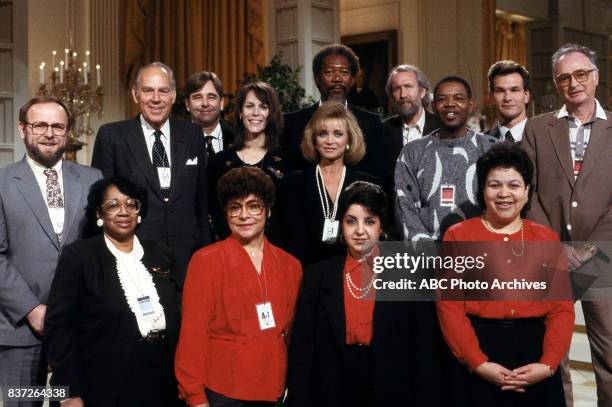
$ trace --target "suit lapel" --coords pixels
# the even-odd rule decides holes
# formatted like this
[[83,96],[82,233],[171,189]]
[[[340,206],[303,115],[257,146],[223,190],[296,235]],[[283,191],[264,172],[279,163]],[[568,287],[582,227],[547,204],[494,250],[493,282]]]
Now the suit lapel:
[[556,155],[565,175],[573,189],[575,182],[571,154],[571,148],[569,138],[569,127],[565,118],[554,118],[549,123],[550,128],[548,134],[554,147]]
[[62,171],[65,209],[64,212],[64,221],[62,247],[65,241],[66,242],[70,232],[75,222],[76,215],[78,211],[78,205],[81,200],[83,193],[83,185],[79,181],[80,175],[74,169],[74,168],[64,161],[62,165]]
[[323,280],[321,298],[322,305],[327,311],[332,330],[339,345],[343,347],[346,342],[346,322],[344,308],[343,273],[344,259],[343,255],[330,259],[329,269],[325,270],[322,276]]
[[26,202],[31,209],[41,226],[55,247],[59,250],[60,244],[54,231],[45,202],[35,176],[24,157],[20,163],[14,177],[17,181],[17,187]]
[[[171,164],[171,176],[170,199],[174,197],[176,186],[179,178],[178,177],[185,165],[187,157],[185,155],[185,144],[176,127],[176,122],[170,119],[170,128]],[[198,164],[203,165],[203,162]]]
[[581,180],[588,175],[595,165],[599,157],[604,150],[608,152],[606,145],[608,141],[612,139],[612,120],[602,120],[596,119],[592,125],[587,148],[585,152],[584,161],[577,180]]
[[155,194],[157,194],[160,199],[162,199],[160,186],[158,178],[152,163],[142,129],[140,123],[139,115],[130,122],[130,127],[126,135],[125,140],[137,164],[140,168]]

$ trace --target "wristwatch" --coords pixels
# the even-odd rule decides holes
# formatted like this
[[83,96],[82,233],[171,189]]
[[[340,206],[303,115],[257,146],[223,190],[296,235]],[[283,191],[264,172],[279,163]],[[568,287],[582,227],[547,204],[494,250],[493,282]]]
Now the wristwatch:
[[591,256],[595,256],[598,250],[597,246],[591,241],[588,241],[583,244],[583,249],[587,251]]

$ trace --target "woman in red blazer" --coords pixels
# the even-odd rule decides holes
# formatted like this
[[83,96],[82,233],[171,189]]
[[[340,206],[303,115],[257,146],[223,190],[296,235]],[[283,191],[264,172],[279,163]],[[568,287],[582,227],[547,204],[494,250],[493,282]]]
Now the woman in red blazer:
[[[451,351],[462,365],[457,368],[450,386],[456,406],[485,407],[561,407],[566,405],[558,365],[569,349],[573,329],[574,313],[571,292],[558,236],[550,228],[521,218],[521,214],[527,210],[533,174],[533,164],[525,152],[516,145],[500,142],[494,146],[477,161],[478,201],[485,211],[483,216],[467,220],[450,227],[444,237],[446,249],[450,247],[449,242],[475,241],[488,254],[485,267],[479,274],[490,283],[498,276],[505,280],[539,281],[543,270],[550,277],[545,260],[551,255],[558,266],[553,278],[545,282],[554,284],[551,289],[534,298],[535,291],[491,290],[485,299],[504,299],[480,301],[467,291],[460,293],[462,297],[438,301],[437,308],[441,329]],[[449,249],[460,250],[458,244]]]
[[300,263],[289,254],[269,243],[264,236],[264,228],[274,201],[274,186],[270,177],[257,167],[243,167],[230,170],[221,177],[217,189],[218,198],[225,212],[231,236],[196,252],[190,261],[183,296],[183,317],[175,363],[175,369],[181,396],[191,406],[205,407],[226,406],[273,406],[284,392],[287,363],[287,338],[292,320],[302,274]]

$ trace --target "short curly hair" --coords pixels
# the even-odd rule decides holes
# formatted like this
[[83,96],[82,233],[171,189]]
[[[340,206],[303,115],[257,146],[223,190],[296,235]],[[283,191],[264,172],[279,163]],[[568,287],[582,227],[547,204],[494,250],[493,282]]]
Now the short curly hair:
[[532,184],[534,173],[534,167],[532,161],[524,150],[518,144],[505,142],[492,145],[490,149],[477,160],[476,169],[478,186],[477,195],[477,201],[482,210],[485,211],[486,207],[484,199],[484,192],[486,180],[489,174],[493,169],[500,168],[511,168],[516,170],[522,177],[526,187],[529,187],[527,202],[521,212],[521,216],[525,216],[530,207],[531,199],[533,188]]
[[319,51],[313,58],[312,67],[313,74],[315,78],[321,74],[323,69],[323,62],[326,57],[332,55],[340,55],[347,58],[351,72],[351,76],[354,77],[357,75],[359,68],[359,58],[352,49],[347,46],[342,44],[335,43],[326,46]]
[[321,159],[316,148],[316,137],[322,129],[324,124],[329,121],[336,120],[342,121],[345,125],[347,130],[349,139],[348,144],[349,148],[344,155],[344,163],[352,167],[362,160],[365,155],[366,147],[363,134],[355,117],[343,104],[335,101],[326,101],[317,109],[305,128],[301,144],[301,150],[305,159],[311,162],[317,162]]
[[252,194],[259,198],[267,209],[272,208],[275,202],[275,187],[271,177],[262,170],[256,167],[246,166],[232,169],[225,173],[220,179],[216,188],[218,201],[221,208],[225,209],[231,200],[245,198]]
[[102,229],[96,226],[97,214],[102,206],[105,194],[109,187],[114,186],[122,193],[131,198],[138,199],[141,204],[139,215],[143,221],[147,215],[148,207],[148,193],[146,188],[139,184],[129,179],[118,176],[112,176],[97,181],[91,185],[87,199],[87,205],[85,209],[85,218],[86,222],[84,232],[84,237],[90,237],[101,233]]

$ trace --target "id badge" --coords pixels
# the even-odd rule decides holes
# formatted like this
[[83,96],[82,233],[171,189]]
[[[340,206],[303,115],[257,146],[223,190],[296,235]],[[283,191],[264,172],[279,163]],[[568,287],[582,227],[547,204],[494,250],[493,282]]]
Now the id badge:
[[153,306],[153,305],[149,296],[145,296],[137,299],[139,306],[141,314],[144,318],[155,313]]
[[262,330],[270,329],[275,327],[275,322],[271,305],[270,301],[264,303],[256,304],[256,309],[257,311],[260,328]]
[[171,172],[169,167],[158,167],[158,173],[160,184],[161,189],[166,189],[170,188],[171,180]]
[[583,160],[576,160],[575,159],[573,169],[575,177],[576,176],[578,175],[581,169],[583,162]]
[[323,228],[322,241],[324,243],[335,243],[337,242],[339,227],[339,221],[335,220],[325,219]]
[[445,207],[455,207],[455,192],[456,188],[455,185],[447,184],[445,185],[441,185],[440,194],[440,206]]

